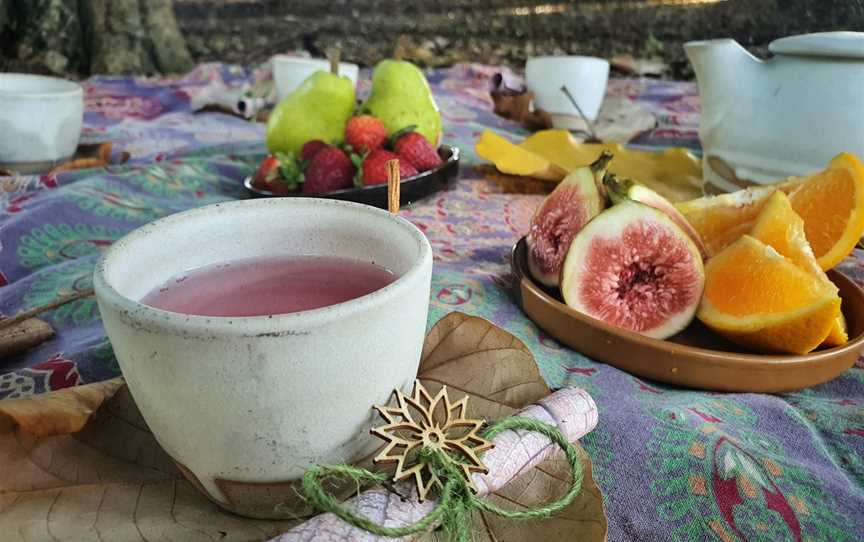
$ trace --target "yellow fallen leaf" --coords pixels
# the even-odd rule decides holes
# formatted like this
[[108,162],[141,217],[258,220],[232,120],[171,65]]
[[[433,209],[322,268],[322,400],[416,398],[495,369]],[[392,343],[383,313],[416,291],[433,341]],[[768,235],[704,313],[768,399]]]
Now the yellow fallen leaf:
[[81,430],[105,401],[111,398],[124,383],[121,376],[113,379],[64,389],[48,393],[0,401],[0,434],[13,431],[17,429],[37,437],[75,433]]
[[550,181],[559,181],[566,176],[567,171],[540,155],[514,144],[493,132],[486,130],[481,135],[475,146],[477,154],[481,157],[493,163],[500,172],[513,175],[527,176]]
[[518,145],[521,149],[542,157],[563,170],[569,171],[592,163],[604,149],[613,153],[614,157],[609,167],[610,171],[619,176],[633,179],[646,185],[672,201],[684,201],[702,196],[702,168],[700,160],[687,150],[682,148],[671,148],[661,152],[653,152],[628,149],[615,142],[603,143],[583,143],[576,140],[567,130],[544,130],[535,133]]

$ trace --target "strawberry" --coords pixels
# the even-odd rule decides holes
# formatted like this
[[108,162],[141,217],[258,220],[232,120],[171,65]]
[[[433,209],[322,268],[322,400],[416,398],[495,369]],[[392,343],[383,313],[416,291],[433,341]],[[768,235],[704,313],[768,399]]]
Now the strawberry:
[[258,168],[253,177],[253,185],[260,188],[265,189],[267,185],[279,176],[279,160],[273,155],[268,155],[261,163]]
[[400,175],[403,180],[418,173],[414,166],[406,160],[402,159],[394,153],[383,149],[379,149],[374,151],[363,160],[362,167],[362,185],[369,185],[387,183],[387,174],[386,163],[391,160],[395,159],[399,160],[399,167]]
[[396,135],[393,147],[400,158],[409,162],[419,171],[426,171],[434,168],[442,164],[442,160],[433,146],[422,134],[412,131],[408,131],[405,133]]
[[342,150],[336,147],[328,146],[315,154],[308,166],[305,173],[305,179],[302,189],[303,193],[323,193],[350,187],[353,181],[355,169],[349,156]]
[[369,115],[363,115],[350,118],[345,129],[345,142],[352,147],[357,152],[362,154],[370,152],[383,147],[387,140],[388,136],[387,131],[383,123],[376,117]]
[[329,146],[328,144],[321,140],[308,140],[303,146],[299,154],[299,161],[307,163],[321,150]]
[[299,183],[303,181],[303,175],[297,163],[291,154],[276,153],[269,155],[262,161],[253,177],[252,185],[261,190],[269,191],[275,194],[284,195],[297,189]]

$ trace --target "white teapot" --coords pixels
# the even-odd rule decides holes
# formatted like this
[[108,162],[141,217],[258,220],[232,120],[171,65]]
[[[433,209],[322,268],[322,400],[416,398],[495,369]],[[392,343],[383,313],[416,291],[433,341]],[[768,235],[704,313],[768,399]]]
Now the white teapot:
[[803,175],[823,169],[831,158],[845,150],[864,159],[864,32],[827,32],[782,38],[771,43],[768,48],[775,56],[766,60],[757,59],[732,39],[721,39],[685,43],[685,50],[696,72],[702,104],[702,113],[699,134],[703,149],[703,169],[706,191],[732,191],[755,184],[768,184],[795,175]]

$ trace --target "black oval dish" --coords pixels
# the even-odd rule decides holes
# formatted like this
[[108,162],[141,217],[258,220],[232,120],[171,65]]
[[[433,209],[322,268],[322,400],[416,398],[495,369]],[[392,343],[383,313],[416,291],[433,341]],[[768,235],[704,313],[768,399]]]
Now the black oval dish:
[[[405,206],[412,202],[417,201],[443,189],[458,176],[459,164],[459,148],[443,145],[437,150],[444,162],[441,166],[402,180],[400,190],[400,205]],[[388,193],[386,183],[382,184],[346,189],[324,193],[308,193],[297,192],[281,195],[253,187],[251,177],[246,177],[244,181],[244,186],[253,197],[313,197],[335,199],[355,202],[386,209]]]

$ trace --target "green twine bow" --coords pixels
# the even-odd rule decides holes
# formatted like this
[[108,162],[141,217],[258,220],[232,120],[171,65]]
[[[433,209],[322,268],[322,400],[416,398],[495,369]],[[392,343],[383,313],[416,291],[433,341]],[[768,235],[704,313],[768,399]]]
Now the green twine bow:
[[505,510],[486,500],[474,495],[457,461],[439,448],[425,448],[421,451],[422,459],[428,461],[433,471],[443,482],[437,505],[429,514],[415,523],[401,527],[388,527],[377,524],[343,506],[323,489],[321,481],[326,478],[336,476],[347,477],[358,482],[385,483],[390,477],[385,473],[376,473],[361,468],[344,465],[315,467],[306,472],[303,479],[303,491],[309,504],[318,510],[332,513],[353,526],[382,537],[399,538],[425,532],[440,524],[449,538],[457,542],[470,542],[470,517],[474,510],[482,510],[515,520],[525,520],[547,518],[568,506],[580,494],[583,478],[583,470],[579,451],[567,439],[557,427],[529,418],[509,417],[496,422],[485,431],[484,438],[491,440],[505,430],[523,430],[542,434],[563,449],[571,471],[570,488],[561,498],[544,506],[518,511]]

